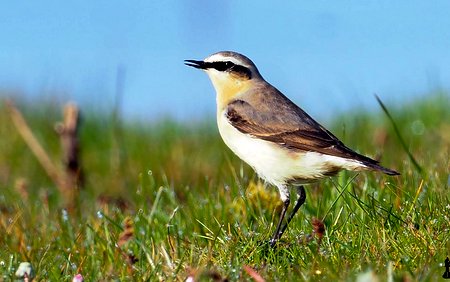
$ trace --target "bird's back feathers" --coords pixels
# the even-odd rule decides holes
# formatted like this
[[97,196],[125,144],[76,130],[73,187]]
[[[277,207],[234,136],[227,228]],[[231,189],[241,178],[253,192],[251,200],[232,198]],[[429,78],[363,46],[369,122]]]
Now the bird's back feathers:
[[318,152],[323,154],[356,160],[373,169],[378,170],[390,175],[397,175],[398,172],[380,166],[377,161],[357,153],[344,145],[339,139],[313,119],[309,115],[296,105],[279,91],[268,83],[261,84],[259,87],[255,87],[236,98],[233,102],[229,103],[226,109],[226,115],[230,123],[241,132],[279,145],[293,150]]

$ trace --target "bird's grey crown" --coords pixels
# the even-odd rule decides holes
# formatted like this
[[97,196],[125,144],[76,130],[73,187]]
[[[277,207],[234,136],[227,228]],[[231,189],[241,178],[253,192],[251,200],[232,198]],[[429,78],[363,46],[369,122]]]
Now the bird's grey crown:
[[208,62],[227,61],[228,60],[238,65],[240,65],[248,68],[253,70],[257,70],[256,65],[247,57],[239,53],[231,51],[222,51],[213,54],[207,57],[207,58],[203,61]]

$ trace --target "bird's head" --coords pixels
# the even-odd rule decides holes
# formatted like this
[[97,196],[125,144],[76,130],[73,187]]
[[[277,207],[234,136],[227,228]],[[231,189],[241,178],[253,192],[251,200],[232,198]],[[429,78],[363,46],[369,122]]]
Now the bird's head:
[[261,75],[255,65],[250,59],[243,55],[235,52],[227,51],[222,51],[209,56],[202,61],[192,60],[185,60],[186,65],[206,71],[214,86],[218,95],[224,95],[228,96],[240,93],[251,84],[255,80],[261,79]]

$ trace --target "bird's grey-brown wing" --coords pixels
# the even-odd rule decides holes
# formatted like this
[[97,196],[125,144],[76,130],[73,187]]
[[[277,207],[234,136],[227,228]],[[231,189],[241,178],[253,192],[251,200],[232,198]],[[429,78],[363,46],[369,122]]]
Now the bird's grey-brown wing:
[[[252,95],[244,95],[242,99],[236,100],[229,104],[226,110],[226,115],[230,123],[241,132],[247,134],[272,142],[291,149],[305,151],[314,151],[329,155],[358,160],[364,163],[376,165],[378,162],[355,152],[344,145],[340,140],[318,123],[275,88],[269,88],[273,91],[277,91],[275,95],[268,95],[257,89],[252,90]],[[266,85],[265,91],[268,90]]]

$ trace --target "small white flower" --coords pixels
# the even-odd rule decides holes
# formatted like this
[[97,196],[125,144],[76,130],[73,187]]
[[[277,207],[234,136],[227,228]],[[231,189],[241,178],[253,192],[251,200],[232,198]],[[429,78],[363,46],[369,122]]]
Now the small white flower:
[[35,277],[34,270],[30,262],[21,262],[15,274],[17,278],[21,279],[21,281],[30,281]]

